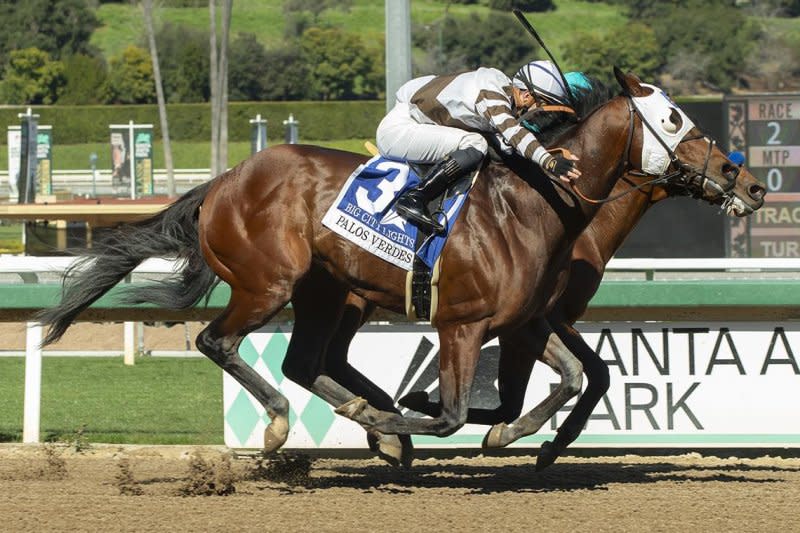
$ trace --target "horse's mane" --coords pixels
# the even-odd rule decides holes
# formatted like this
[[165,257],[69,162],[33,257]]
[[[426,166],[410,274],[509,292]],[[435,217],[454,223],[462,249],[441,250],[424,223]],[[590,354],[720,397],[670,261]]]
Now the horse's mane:
[[579,118],[583,120],[598,108],[618,94],[607,85],[594,78],[586,76],[589,87],[572,87],[574,98],[576,114],[562,111],[550,111],[539,109],[534,109],[521,117],[521,123],[535,134],[537,138],[544,146],[548,146],[580,123]]

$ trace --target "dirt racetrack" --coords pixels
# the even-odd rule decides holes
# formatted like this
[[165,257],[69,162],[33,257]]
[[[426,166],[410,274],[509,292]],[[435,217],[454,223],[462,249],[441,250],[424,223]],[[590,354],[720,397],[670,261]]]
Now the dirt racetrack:
[[[0,514],[3,531],[451,531],[727,531],[800,531],[797,503],[800,499],[800,459],[767,457],[752,459],[702,457],[696,454],[665,457],[622,456],[616,457],[566,457],[540,474],[526,457],[482,457],[418,460],[410,471],[395,470],[374,459],[323,459],[291,458],[289,462],[259,462],[253,457],[225,459],[226,450],[217,448],[94,446],[78,454],[74,448],[0,444]],[[236,491],[229,495],[199,496],[204,492],[222,492],[232,486]]]

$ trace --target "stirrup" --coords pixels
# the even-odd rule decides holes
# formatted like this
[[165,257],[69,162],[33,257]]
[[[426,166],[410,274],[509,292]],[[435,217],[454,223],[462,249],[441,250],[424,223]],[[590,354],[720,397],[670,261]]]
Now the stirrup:
[[445,233],[445,227],[432,218],[423,213],[405,206],[399,203],[394,207],[398,214],[415,223],[422,229],[430,233],[437,234],[437,235]]

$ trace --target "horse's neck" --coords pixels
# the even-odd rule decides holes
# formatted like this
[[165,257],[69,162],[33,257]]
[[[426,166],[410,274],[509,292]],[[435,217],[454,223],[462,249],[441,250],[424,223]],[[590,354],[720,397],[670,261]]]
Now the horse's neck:
[[[591,114],[559,143],[571,151],[581,159],[578,165],[582,172],[581,178],[576,181],[575,185],[583,196],[596,200],[607,198],[618,181],[622,177],[630,148],[629,139],[630,128],[634,127],[629,114],[627,100],[623,97],[616,97]],[[582,201],[583,210],[589,220],[595,215],[600,205],[592,202]]]
[[599,256],[598,267],[605,265],[622,245],[629,234],[651,206],[666,196],[658,191],[656,195],[650,190],[631,190],[636,184],[624,178],[619,180],[612,191],[612,195],[621,194],[627,190],[629,192],[618,199],[606,204],[598,211],[576,246],[581,246],[583,240],[591,240],[591,249]]
[[[552,243],[573,243],[582,234],[598,211],[601,204],[596,204],[580,200],[563,184],[547,178],[540,170],[529,163],[514,159],[507,165],[521,180],[511,179],[501,171],[492,173],[495,185],[489,193],[495,212],[510,210],[521,225],[537,231],[545,227]],[[630,123],[624,98],[620,97],[606,104],[553,146],[568,148],[581,159],[579,163],[583,174],[577,181],[577,186],[582,194],[590,198],[601,199],[608,196],[618,179],[622,176],[626,157],[628,128]],[[620,227],[618,232],[625,232],[621,239],[631,230],[632,224],[629,228]]]

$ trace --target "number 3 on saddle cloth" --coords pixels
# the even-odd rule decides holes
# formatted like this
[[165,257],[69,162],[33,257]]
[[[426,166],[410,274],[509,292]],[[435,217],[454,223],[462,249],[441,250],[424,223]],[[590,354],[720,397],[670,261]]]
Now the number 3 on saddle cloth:
[[377,256],[408,271],[406,285],[406,312],[410,319],[430,320],[435,316],[439,267],[439,259],[452,227],[460,212],[477,172],[454,183],[441,198],[435,199],[430,207],[435,217],[447,228],[444,235],[428,235],[396,212],[394,208],[395,201],[401,192],[420,183],[419,174],[406,163],[376,156],[359,167],[350,175],[336,199],[323,218],[322,224],[335,233]]

